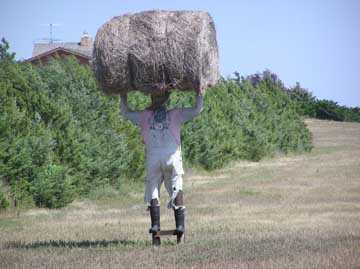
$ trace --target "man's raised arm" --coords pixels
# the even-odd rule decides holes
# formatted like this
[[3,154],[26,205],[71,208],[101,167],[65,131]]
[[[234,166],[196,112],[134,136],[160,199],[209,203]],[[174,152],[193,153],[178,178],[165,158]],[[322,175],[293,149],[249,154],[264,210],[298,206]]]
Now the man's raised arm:
[[121,115],[122,115],[124,119],[128,119],[129,120],[133,123],[137,125],[141,124],[140,123],[141,113],[143,111],[132,111],[128,108],[127,99],[127,95],[121,95],[120,98],[120,107]]
[[192,108],[185,108],[181,109],[181,122],[184,123],[191,120],[202,112],[203,108],[203,96],[200,94],[198,94],[196,98],[196,102],[194,107]]

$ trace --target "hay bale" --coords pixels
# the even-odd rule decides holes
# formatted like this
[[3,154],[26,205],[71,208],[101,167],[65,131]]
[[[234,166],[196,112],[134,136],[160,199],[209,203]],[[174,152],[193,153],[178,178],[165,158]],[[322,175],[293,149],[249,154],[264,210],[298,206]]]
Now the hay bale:
[[147,94],[161,94],[165,91],[175,89],[186,91],[204,92],[208,86],[214,85],[219,78],[218,65],[218,51],[214,23],[208,12],[180,11],[147,11],[143,12],[116,17],[105,23],[97,32],[94,44],[93,57],[93,66],[95,75],[103,91],[109,94],[119,94],[137,90]]

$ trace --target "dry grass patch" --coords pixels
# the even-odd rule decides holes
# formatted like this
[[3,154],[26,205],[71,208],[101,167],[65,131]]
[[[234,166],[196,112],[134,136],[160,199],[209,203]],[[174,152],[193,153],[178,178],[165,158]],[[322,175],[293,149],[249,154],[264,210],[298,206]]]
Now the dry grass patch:
[[[313,133],[315,147],[312,153],[295,156],[285,156],[259,162],[240,162],[213,173],[191,171],[185,179],[187,230],[185,244],[176,245],[173,239],[165,240],[159,249],[153,249],[150,245],[150,237],[147,233],[150,218],[142,202],[142,193],[138,191],[132,196],[102,202],[90,200],[77,201],[66,208],[59,210],[37,209],[21,212],[19,216],[11,212],[0,214],[0,268],[154,268],[292,268],[359,268],[360,260],[360,152],[360,124],[307,120],[307,124]],[[163,189],[161,200],[162,207],[161,224],[164,229],[174,227],[173,212],[166,209],[167,195]]]

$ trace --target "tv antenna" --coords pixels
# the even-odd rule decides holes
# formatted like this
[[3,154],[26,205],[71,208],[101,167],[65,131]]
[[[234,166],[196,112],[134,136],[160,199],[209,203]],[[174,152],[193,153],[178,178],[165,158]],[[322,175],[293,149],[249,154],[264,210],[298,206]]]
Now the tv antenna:
[[43,26],[49,26],[49,38],[41,38],[41,40],[45,40],[48,41],[49,44],[53,44],[55,40],[56,41],[60,41],[60,39],[57,39],[53,37],[53,27],[55,26],[59,26],[62,24],[54,23],[51,23],[47,24],[43,24]]

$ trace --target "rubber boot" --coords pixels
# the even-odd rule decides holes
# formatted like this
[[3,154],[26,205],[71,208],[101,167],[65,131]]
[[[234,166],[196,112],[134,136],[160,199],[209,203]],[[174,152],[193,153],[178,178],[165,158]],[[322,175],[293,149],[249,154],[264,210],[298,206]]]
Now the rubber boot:
[[185,209],[182,207],[179,208],[175,210],[174,211],[176,226],[176,230],[179,235],[182,235],[185,231],[185,213],[184,215]]
[[152,244],[156,246],[159,246],[161,243],[160,237],[155,237],[155,236],[158,231],[160,231],[160,207],[156,199],[153,199],[151,202],[150,211],[151,223],[151,227],[149,231],[153,235],[152,238]]
[[175,206],[179,207],[176,209],[174,208],[175,221],[176,225],[176,230],[178,235],[181,239],[182,234],[185,232],[185,217],[184,213],[185,209],[183,206],[184,205],[183,200],[183,191],[180,190],[175,199]]

